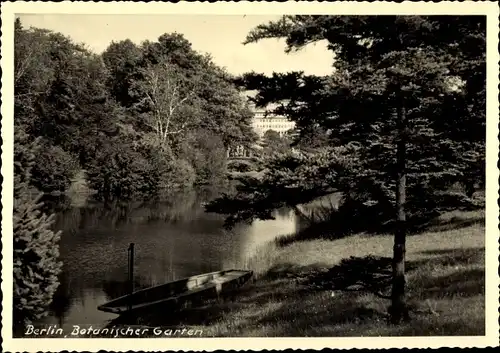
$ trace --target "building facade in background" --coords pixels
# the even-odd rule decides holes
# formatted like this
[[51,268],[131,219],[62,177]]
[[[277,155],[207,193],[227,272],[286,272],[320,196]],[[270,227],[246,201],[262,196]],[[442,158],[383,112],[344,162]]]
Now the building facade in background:
[[295,128],[295,123],[285,117],[274,114],[273,111],[277,108],[278,104],[270,104],[263,108],[257,108],[251,99],[257,95],[257,91],[248,90],[241,92],[242,97],[248,102],[250,108],[254,115],[252,122],[252,127],[259,137],[262,138],[267,131],[272,130],[277,131],[281,137],[288,131]]
[[[252,125],[253,129],[261,141],[265,134],[265,133],[270,130],[276,131],[280,136],[284,136],[289,131],[295,129],[295,122],[291,121],[285,117],[273,113],[273,110],[277,107],[274,105],[270,105],[264,108],[257,108],[254,104],[249,101],[249,106],[254,115],[252,119]],[[241,158],[240,157],[246,158],[250,157],[253,153],[242,146],[237,146],[227,151],[227,157]],[[248,100],[255,92],[247,91],[242,94]],[[261,148],[259,144],[255,144],[255,149]]]
[[252,123],[253,128],[260,138],[264,137],[265,132],[269,130],[273,130],[279,133],[280,137],[290,130],[295,128],[295,122],[291,121],[283,116],[279,116],[275,115],[264,109],[253,109],[254,115]]

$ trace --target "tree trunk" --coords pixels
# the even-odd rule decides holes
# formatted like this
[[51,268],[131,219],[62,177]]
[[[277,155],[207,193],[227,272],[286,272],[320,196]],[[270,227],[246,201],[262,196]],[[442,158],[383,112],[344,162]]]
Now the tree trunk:
[[401,101],[397,109],[398,137],[397,147],[396,176],[396,227],[394,240],[393,257],[393,272],[392,295],[391,294],[392,304],[390,310],[391,322],[398,325],[401,321],[409,318],[405,300],[405,272],[406,218],[405,208],[406,196],[406,142],[407,138],[406,127],[406,113],[403,101]]
[[474,182],[473,180],[469,180],[465,182],[465,192],[467,197],[472,198],[473,194],[474,196],[475,188]]

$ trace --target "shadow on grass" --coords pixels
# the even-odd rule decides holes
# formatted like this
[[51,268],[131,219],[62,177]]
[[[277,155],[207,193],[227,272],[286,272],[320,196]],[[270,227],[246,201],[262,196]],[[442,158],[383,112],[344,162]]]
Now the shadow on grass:
[[[387,295],[378,295],[390,288],[392,277],[392,259],[388,257],[378,257],[370,255],[363,257],[352,257],[344,259],[337,265],[330,268],[326,268],[320,265],[300,266],[289,264],[281,264],[270,269],[266,275],[267,279],[292,278],[312,289],[350,291],[365,291],[387,299]],[[455,249],[427,250],[420,253],[433,256],[432,257],[411,261],[406,261],[405,270],[408,275],[423,269],[424,274],[427,269],[446,268],[452,269],[462,267],[467,265],[484,263],[484,248],[457,248]],[[466,269],[460,268],[460,271],[448,276],[434,277],[421,276],[430,280],[425,283],[415,283],[426,288],[431,288],[434,292],[436,287],[443,289],[444,293],[460,294],[462,291],[447,290],[447,286],[454,283],[463,282],[468,285],[474,286],[482,282],[484,285],[484,269]]]
[[485,217],[484,213],[478,212],[471,215],[463,216],[454,216],[448,219],[436,218],[425,224],[414,227],[414,231],[412,233],[415,235],[421,234],[423,232],[441,232],[459,229],[469,227],[475,225],[485,225]]
[[[426,300],[448,300],[449,307],[459,306],[454,300],[484,295],[484,269],[460,267],[471,262],[467,256],[478,257],[485,251],[481,249],[452,249],[437,251],[427,251],[428,258],[407,262],[406,269],[411,280],[408,286],[408,296],[413,323],[392,330],[386,325],[392,274],[390,258],[370,256],[349,258],[330,268],[321,265],[301,266],[286,264],[273,267],[260,280],[221,299],[175,313],[157,313],[140,323],[152,326],[177,326],[181,325],[204,326],[213,331],[215,336],[263,335],[268,336],[348,336],[380,333],[386,335],[409,335],[417,331],[420,335],[438,334],[457,335],[465,333],[472,334],[485,329],[477,326],[478,320],[469,322],[462,316],[441,318],[432,313],[420,310]],[[446,270],[430,273],[436,266],[442,266]],[[425,326],[421,330],[415,327],[421,324]]]
[[[386,311],[389,300],[377,300],[373,295],[380,299],[390,299],[392,272],[390,258],[367,256],[347,258],[334,267],[321,269],[315,268],[307,274],[307,269],[290,266],[280,266],[284,270],[281,278],[295,278],[306,290],[299,294],[300,299],[290,304],[285,304],[265,318],[259,320],[259,324],[280,323],[281,334],[290,335],[300,333],[302,328],[317,326],[320,333],[322,327],[330,327],[336,334],[349,335],[355,332],[360,333],[359,329],[351,326],[366,323],[373,329],[387,321],[388,317]],[[402,327],[392,330],[399,335],[408,335],[412,332],[423,334],[438,334],[457,335],[461,333],[480,334],[485,327],[474,327],[484,313],[479,313],[474,317],[470,317],[470,321],[459,313],[451,317],[458,322],[448,322],[444,319],[439,320],[439,312],[427,306],[429,300],[449,300],[447,305],[456,306],[455,299],[474,297],[480,298],[484,296],[485,269],[460,267],[471,264],[471,257],[480,257],[484,249],[470,249],[452,249],[443,256],[415,261],[407,261],[406,266],[408,277],[412,277],[408,287],[408,304],[414,325],[418,322],[422,329],[414,328],[410,321],[409,327]],[[311,293],[325,291],[339,294],[329,300],[321,302]],[[437,266],[443,266],[444,270],[432,275],[426,271]],[[277,278],[278,268],[270,270],[273,278]]]
[[[306,221],[307,225],[293,235],[287,235],[282,237],[278,237],[274,242],[279,246],[284,247],[296,242],[320,239],[336,240],[344,238],[357,233],[366,233],[375,235],[380,234],[390,234],[394,232],[394,224],[391,222],[380,224],[377,217],[367,212],[361,213],[351,214],[349,209],[332,209],[328,212],[324,212],[321,216]],[[425,232],[442,232],[461,229],[476,225],[484,225],[485,219],[484,212],[478,211],[468,212],[452,214],[448,217],[437,217],[426,222],[419,220],[408,220],[408,230],[410,236],[417,236]]]
[[485,248],[453,248],[451,249],[428,250],[419,252],[419,253],[427,257],[423,259],[414,261],[412,262],[417,266],[426,266],[430,267],[445,266],[459,266],[475,264],[484,264],[485,260]]
[[364,257],[351,257],[347,259],[343,259],[341,263],[319,274],[312,274],[304,283],[312,289],[321,290],[360,291],[369,292],[383,298],[388,298],[384,292],[390,284],[392,276],[391,265],[391,259],[387,257],[381,257],[368,256]]
[[486,294],[485,293],[485,271],[482,269],[470,269],[450,274],[426,279],[420,281],[419,286],[421,289],[421,296],[427,298],[461,297],[468,297]]

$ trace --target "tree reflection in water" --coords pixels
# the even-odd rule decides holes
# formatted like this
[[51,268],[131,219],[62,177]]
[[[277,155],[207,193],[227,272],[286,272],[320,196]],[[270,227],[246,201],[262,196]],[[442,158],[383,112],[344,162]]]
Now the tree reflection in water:
[[136,244],[134,279],[134,288],[138,289],[160,284],[202,273],[220,270],[242,263],[239,258],[246,254],[247,245],[256,242],[253,238],[269,239],[280,234],[286,224],[296,222],[286,210],[276,213],[277,221],[269,221],[269,227],[263,227],[263,221],[252,231],[253,225],[245,225],[229,232],[223,228],[224,219],[222,215],[204,213],[203,203],[215,196],[214,192],[189,190],[145,201],[119,202],[105,204],[90,200],[83,204],[76,204],[64,198],[52,199],[46,204],[47,209],[58,211],[55,228],[63,231],[60,243],[60,252],[63,263],[63,272],[60,277],[61,284],[55,296],[46,322],[64,324],[96,324],[108,321],[114,316],[97,310],[97,306],[128,293],[127,272],[127,248],[132,241]]

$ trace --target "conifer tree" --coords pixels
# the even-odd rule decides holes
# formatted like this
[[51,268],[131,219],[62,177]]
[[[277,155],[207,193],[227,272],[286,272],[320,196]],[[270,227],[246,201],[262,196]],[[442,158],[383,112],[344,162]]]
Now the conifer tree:
[[58,261],[59,253],[59,244],[60,232],[55,232],[51,229],[54,219],[54,215],[48,216],[41,211],[42,202],[40,203],[41,194],[35,197],[31,194],[30,181],[30,171],[35,162],[36,152],[39,146],[39,140],[30,142],[28,136],[18,125],[15,130],[14,181],[13,239],[13,323],[15,333],[22,329],[25,324],[30,323],[46,315],[47,309],[59,284],[58,279],[62,264]]
[[[366,200],[358,193],[359,203],[380,211],[380,218],[391,222],[395,229],[391,317],[395,324],[408,317],[404,300],[405,282],[405,245],[409,214],[413,223],[452,208],[473,204],[469,197],[473,192],[472,179],[484,180],[485,107],[484,102],[485,72],[485,18],[480,16],[301,16],[283,16],[281,20],[260,25],[250,32],[244,43],[252,43],[268,38],[285,38],[288,52],[299,49],[312,42],[325,41],[335,57],[331,75],[323,77],[311,76],[300,73],[274,74],[270,77],[253,73],[242,76],[241,82],[248,89],[257,89],[256,104],[262,106],[272,103],[281,103],[275,113],[286,115],[296,122],[299,132],[317,124],[329,131],[330,145],[335,146],[351,146],[356,152],[351,156],[360,162],[355,173],[348,173],[348,181],[342,184],[344,193],[360,190],[362,194],[371,194]],[[457,182],[468,183],[467,195],[449,193],[451,185]],[[244,210],[249,203],[240,202],[240,209],[234,208],[231,213],[245,216],[258,214],[258,210]],[[288,173],[295,173],[294,169],[288,168]]]

